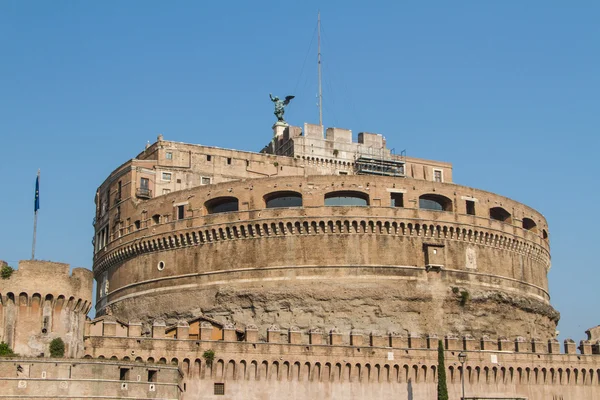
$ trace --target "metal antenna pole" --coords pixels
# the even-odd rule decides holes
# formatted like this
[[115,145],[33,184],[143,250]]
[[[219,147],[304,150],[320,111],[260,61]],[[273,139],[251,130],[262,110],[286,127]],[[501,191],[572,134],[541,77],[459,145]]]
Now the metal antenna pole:
[[318,93],[319,99],[319,125],[322,126],[323,124],[322,97],[322,82],[321,59],[321,29],[320,10],[318,13],[318,87],[319,95]]

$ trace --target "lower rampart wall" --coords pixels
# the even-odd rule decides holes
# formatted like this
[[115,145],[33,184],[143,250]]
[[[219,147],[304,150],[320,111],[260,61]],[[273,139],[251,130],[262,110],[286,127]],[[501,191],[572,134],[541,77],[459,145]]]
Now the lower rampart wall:
[[[276,399],[292,397],[296,399],[431,399],[436,397],[437,378],[437,337],[398,337],[364,336],[355,332],[350,335],[351,345],[341,345],[342,335],[334,331],[329,334],[326,341],[322,333],[312,332],[307,343],[299,338],[300,332],[284,332],[274,329],[267,332],[268,342],[259,342],[257,332],[246,329],[246,341],[172,339],[168,338],[87,336],[85,340],[87,357],[178,365],[184,374],[182,399],[224,398],[213,393],[223,387],[227,399]],[[600,360],[598,344],[582,341],[577,354],[575,342],[567,340],[564,345],[565,354],[560,354],[558,342],[554,340],[545,343],[519,338],[514,341],[447,337],[442,339],[448,349],[445,353],[447,380],[451,399],[460,399],[462,368],[457,355],[462,351],[468,356],[464,367],[465,389],[467,396],[535,399],[600,399]],[[211,364],[204,355],[208,349],[215,353]],[[222,335],[231,339],[235,336],[226,327]],[[186,335],[184,324],[177,326],[178,333]],[[155,327],[158,335],[164,334],[164,325]]]
[[180,384],[181,374],[177,367],[120,361],[77,359],[50,359],[6,358],[0,360],[0,398],[41,399],[154,399],[175,400],[180,398]]

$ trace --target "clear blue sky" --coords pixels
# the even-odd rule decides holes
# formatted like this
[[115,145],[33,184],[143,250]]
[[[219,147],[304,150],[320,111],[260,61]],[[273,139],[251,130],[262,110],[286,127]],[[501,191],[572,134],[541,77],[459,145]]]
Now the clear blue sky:
[[552,252],[550,279],[552,303],[562,314],[561,337],[583,338],[585,329],[600,324],[600,268],[596,230],[600,223],[595,204],[600,198],[598,156],[600,149],[600,2],[515,1],[413,2],[294,1],[262,2],[238,1],[98,1],[0,1],[0,133],[2,141],[0,258],[16,266],[17,260],[30,257],[32,232],[34,180],[38,167],[42,172],[37,257],[91,268],[95,189],[116,166],[136,155],[161,132],[169,140],[257,151],[270,140],[273,115],[268,93],[297,95],[286,115],[292,125],[318,121],[316,102],[316,13],[320,7],[323,21],[323,42],[325,125],[385,134],[390,147],[407,150],[407,155],[453,162],[455,182],[499,193],[539,209],[549,221]]

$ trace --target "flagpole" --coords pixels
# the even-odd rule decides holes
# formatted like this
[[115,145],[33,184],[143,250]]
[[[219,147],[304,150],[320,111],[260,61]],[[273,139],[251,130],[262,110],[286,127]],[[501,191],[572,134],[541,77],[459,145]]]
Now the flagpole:
[[32,255],[31,259],[34,260],[35,258],[36,237],[37,225],[37,220],[39,205],[39,188],[40,174],[40,170],[38,169],[37,177],[36,182],[36,188],[34,206],[34,219],[33,236],[32,251]]

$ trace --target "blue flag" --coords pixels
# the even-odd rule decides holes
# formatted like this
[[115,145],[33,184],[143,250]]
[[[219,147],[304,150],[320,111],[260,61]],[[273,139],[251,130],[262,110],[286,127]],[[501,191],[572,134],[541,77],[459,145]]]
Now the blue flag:
[[35,195],[34,208],[34,212],[37,212],[40,207],[39,196],[39,174],[36,179]]

